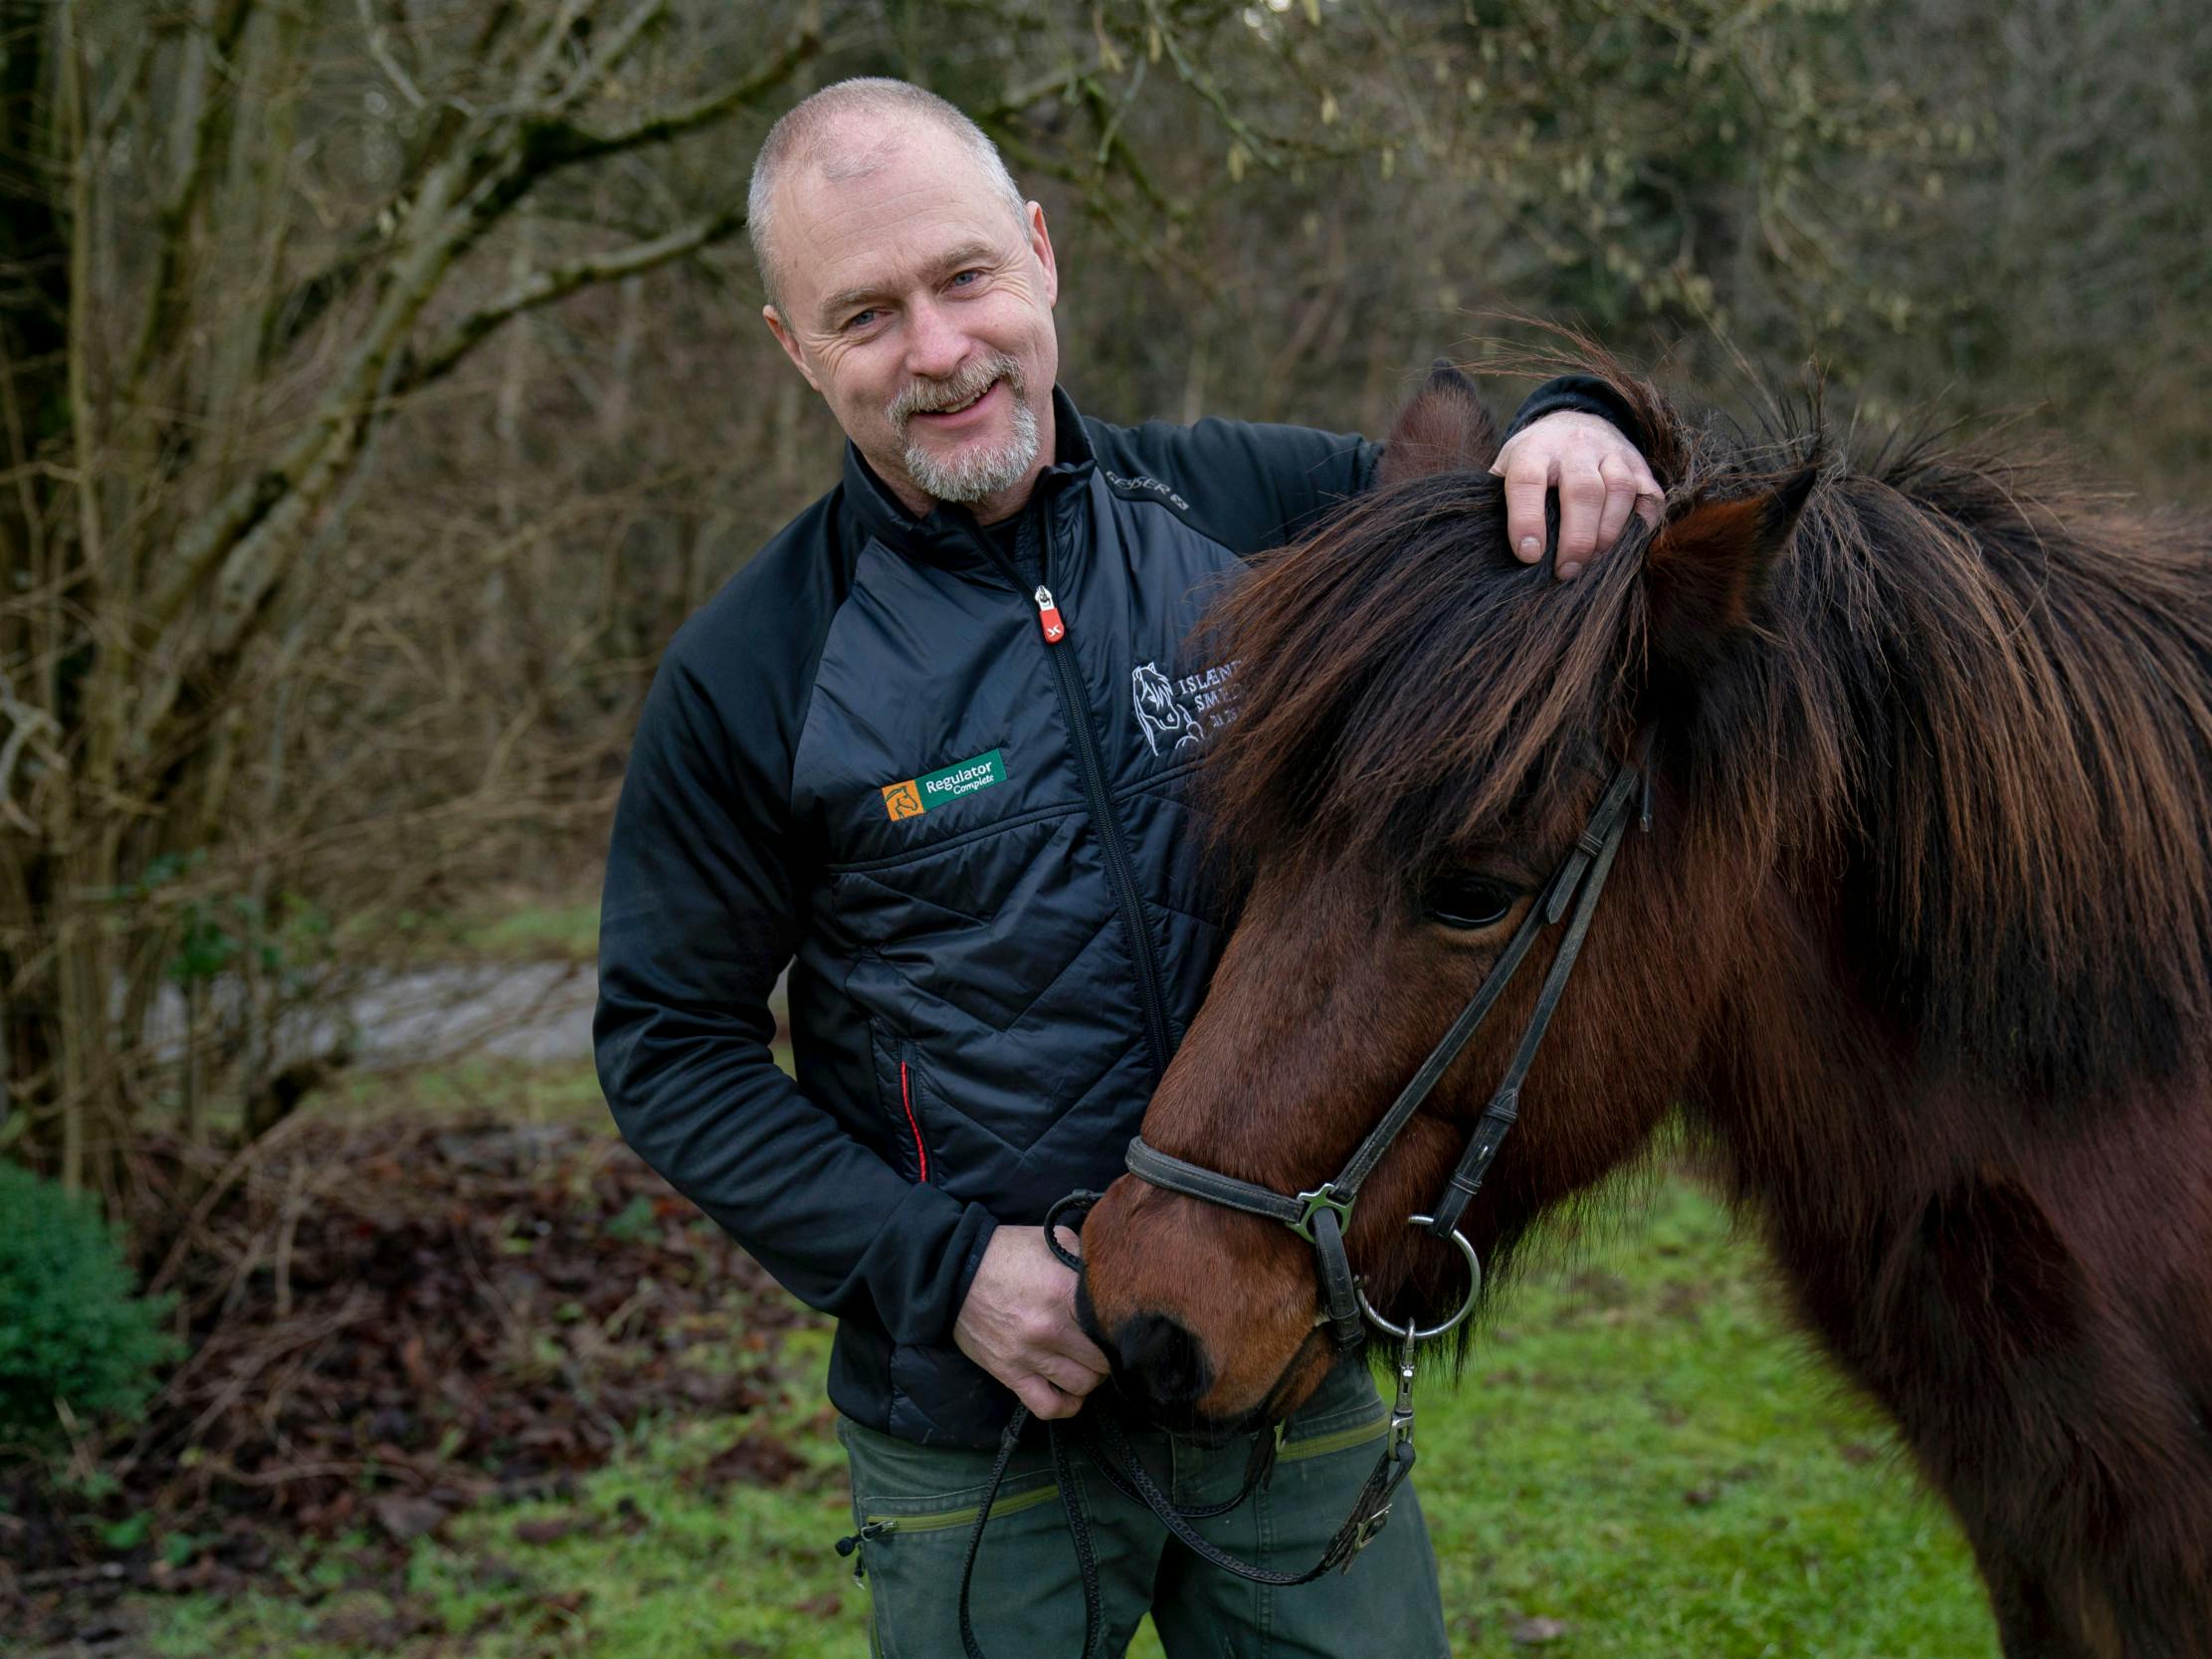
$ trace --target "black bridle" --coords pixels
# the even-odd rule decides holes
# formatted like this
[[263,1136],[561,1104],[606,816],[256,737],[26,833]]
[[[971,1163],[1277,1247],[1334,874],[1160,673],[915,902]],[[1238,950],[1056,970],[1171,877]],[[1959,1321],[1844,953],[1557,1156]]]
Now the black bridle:
[[[1618,767],[1573,846],[1540,892],[1478,989],[1385,1113],[1334,1177],[1309,1190],[1288,1195],[1164,1153],[1135,1137],[1126,1150],[1126,1168],[1157,1187],[1282,1222],[1315,1247],[1324,1320],[1339,1350],[1355,1348],[1362,1341],[1362,1300],[1344,1248],[1343,1235],[1360,1189],[1510,983],[1542,929],[1573,912],[1507,1072],[1482,1115],[1461,1159],[1423,1223],[1436,1238],[1451,1238],[1517,1115],[1519,1093],[1584,941],[1595,907],[1641,792],[1642,773],[1633,760]],[[1649,803],[1643,797],[1642,823],[1649,828]]]
[[[1291,1195],[1169,1155],[1133,1137],[1126,1153],[1127,1171],[1157,1187],[1281,1222],[1314,1246],[1322,1302],[1315,1328],[1325,1324],[1339,1352],[1359,1348],[1365,1322],[1398,1342],[1398,1386],[1384,1447],[1346,1519],[1311,1569],[1293,1574],[1240,1561],[1206,1540],[1190,1524],[1237,1508],[1271,1475],[1280,1433],[1259,1436],[1241,1489],[1232,1500],[1200,1510],[1178,1511],[1150,1478],[1118,1423],[1094,1410],[1080,1415],[1065,1436],[1060,1424],[1049,1425],[1051,1450],[1086,1594],[1085,1659],[1095,1649],[1104,1616],[1089,1529],[1076,1502],[1067,1438],[1072,1436],[1117,1491],[1144,1504],[1173,1536],[1210,1563],[1252,1581],[1281,1586],[1303,1584],[1349,1562],[1384,1528],[1394,1495],[1414,1466],[1412,1389],[1416,1345],[1451,1330],[1468,1316],[1481,1292],[1481,1262],[1457,1226],[1518,1115],[1519,1092],[1581,950],[1596,905],[1632,816],[1651,828],[1650,799],[1644,771],[1631,759],[1616,769],[1573,846],[1538,894],[1482,983],[1393,1103],[1331,1180]],[[1542,931],[1569,920],[1510,1061],[1432,1211],[1409,1219],[1457,1245],[1469,1268],[1470,1288],[1457,1314],[1430,1328],[1388,1323],[1370,1306],[1348,1261],[1342,1236],[1364,1183],[1505,992]],[[959,1594],[959,1627],[967,1659],[983,1659],[970,1622],[969,1591],[982,1534],[1029,1413],[1019,1406],[1004,1434],[963,1561]],[[1046,1242],[1072,1268],[1082,1265],[1053,1239],[1061,1215],[1087,1210],[1099,1195],[1085,1191],[1059,1201],[1044,1221]],[[1291,1380],[1296,1357],[1277,1385]]]

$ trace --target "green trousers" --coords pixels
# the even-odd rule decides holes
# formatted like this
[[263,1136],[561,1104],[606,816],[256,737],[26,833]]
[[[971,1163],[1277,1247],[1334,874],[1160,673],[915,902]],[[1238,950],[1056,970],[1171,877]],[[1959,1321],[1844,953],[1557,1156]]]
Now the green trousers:
[[[1174,1540],[1142,1505],[1123,1497],[1078,1452],[1075,1457],[1076,1502],[1091,1522],[1104,1600],[1106,1655],[1121,1656],[1147,1610],[1170,1659],[1345,1659],[1371,1653],[1425,1659],[1448,1655],[1434,1557],[1410,1481],[1397,1492],[1388,1525],[1345,1571],[1291,1589],[1257,1585],[1211,1566]],[[840,1418],[852,1475],[854,1519],[862,1537],[855,1567],[872,1592],[872,1651],[886,1659],[962,1659],[956,1609],[960,1566],[993,1461],[992,1453],[918,1447]],[[1254,1564],[1301,1572],[1311,1565],[1340,1525],[1381,1448],[1388,1413],[1363,1362],[1342,1363],[1289,1423],[1272,1481],[1234,1512],[1195,1526],[1210,1543]],[[1009,1467],[977,1557],[970,1614],[986,1659],[1079,1659],[1085,1621],[1081,1580],[1048,1451],[1025,1444]],[[1246,1471],[1248,1438],[1213,1446],[1163,1431],[1130,1435],[1149,1472],[1179,1508],[1233,1497]]]

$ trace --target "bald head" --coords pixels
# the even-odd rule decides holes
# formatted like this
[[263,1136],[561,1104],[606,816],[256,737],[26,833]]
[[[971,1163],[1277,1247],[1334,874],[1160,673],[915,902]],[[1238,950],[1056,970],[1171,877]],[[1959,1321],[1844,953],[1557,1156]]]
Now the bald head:
[[992,139],[953,104],[931,93],[900,80],[864,77],[837,83],[808,97],[776,122],[759,149],[749,184],[747,231],[768,303],[782,311],[782,288],[776,236],[779,194],[787,182],[808,171],[836,184],[861,179],[879,171],[914,137],[915,127],[932,128],[952,138],[972,159],[991,189],[1003,198],[1018,225],[1025,217],[1025,203]]

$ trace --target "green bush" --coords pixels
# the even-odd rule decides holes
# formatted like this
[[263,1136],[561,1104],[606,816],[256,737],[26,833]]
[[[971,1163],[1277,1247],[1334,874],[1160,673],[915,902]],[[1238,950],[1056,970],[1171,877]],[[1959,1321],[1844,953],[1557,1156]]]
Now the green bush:
[[161,1329],[174,1297],[149,1300],[136,1296],[120,1243],[91,1201],[10,1163],[0,1162],[0,1450],[45,1448],[64,1437],[56,1400],[65,1401],[80,1423],[129,1418],[143,1408],[158,1369],[181,1355],[181,1346]]

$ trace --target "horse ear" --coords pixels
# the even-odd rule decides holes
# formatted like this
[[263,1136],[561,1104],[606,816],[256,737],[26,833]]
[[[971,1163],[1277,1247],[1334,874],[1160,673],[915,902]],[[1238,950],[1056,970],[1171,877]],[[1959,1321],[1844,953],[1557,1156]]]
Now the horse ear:
[[1486,472],[1501,447],[1497,429],[1472,380],[1448,361],[1438,358],[1426,383],[1399,415],[1387,440],[1376,481],[1382,485],[1454,471]]
[[1752,606],[1793,533],[1818,473],[1818,463],[1807,466],[1774,491],[1738,500],[1696,505],[1664,526],[1646,552],[1645,574],[1650,622],[1650,659],[1663,678],[1696,672],[1716,658],[1725,640],[1748,621]]

